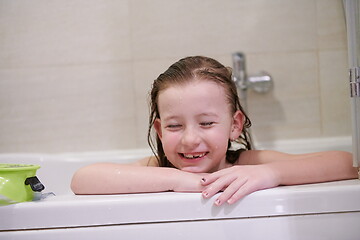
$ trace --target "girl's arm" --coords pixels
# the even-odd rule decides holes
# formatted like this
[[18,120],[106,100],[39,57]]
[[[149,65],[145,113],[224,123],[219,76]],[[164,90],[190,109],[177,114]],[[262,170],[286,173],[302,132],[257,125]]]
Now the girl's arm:
[[210,197],[221,190],[225,190],[214,203],[220,205],[225,202],[232,203],[245,196],[257,190],[270,188],[282,185],[290,185],[322,182],[347,179],[357,178],[357,171],[352,165],[352,155],[346,152],[334,151],[298,155],[288,154],[272,151],[248,151],[241,154],[239,161],[239,165],[218,171],[208,176],[204,177],[203,184],[206,188],[203,192],[204,197]]
[[72,191],[76,194],[107,194],[130,193],[157,192],[169,191],[190,192],[201,192],[204,188],[200,182],[202,175],[185,172],[172,168],[167,168],[152,166],[145,166],[141,165],[146,161],[143,160],[136,164],[129,165],[112,163],[98,163],[87,166],[78,170],[74,175],[71,184]]
[[249,151],[248,156],[245,156],[244,161],[248,164],[266,164],[272,169],[278,178],[279,185],[290,185],[323,182],[356,178],[357,176],[357,171],[352,165],[352,153],[341,151],[332,151],[320,152],[305,154],[289,154],[273,151],[257,151]]

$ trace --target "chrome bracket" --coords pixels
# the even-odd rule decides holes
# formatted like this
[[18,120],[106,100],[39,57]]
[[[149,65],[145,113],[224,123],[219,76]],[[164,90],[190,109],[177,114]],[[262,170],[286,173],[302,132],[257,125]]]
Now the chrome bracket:
[[354,98],[355,97],[360,97],[360,67],[353,67],[355,68],[350,68],[349,71],[350,89],[350,97]]

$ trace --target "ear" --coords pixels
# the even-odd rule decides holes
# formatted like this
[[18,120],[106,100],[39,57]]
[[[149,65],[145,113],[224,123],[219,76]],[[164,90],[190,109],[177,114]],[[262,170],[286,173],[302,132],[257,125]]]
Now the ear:
[[243,129],[244,119],[244,114],[240,111],[239,110],[235,112],[233,116],[233,121],[231,129],[230,138],[233,139],[237,139],[241,134]]
[[161,125],[161,121],[158,117],[156,120],[155,118],[154,124],[154,128],[157,133],[158,137],[159,135],[160,141],[162,138],[162,134]]

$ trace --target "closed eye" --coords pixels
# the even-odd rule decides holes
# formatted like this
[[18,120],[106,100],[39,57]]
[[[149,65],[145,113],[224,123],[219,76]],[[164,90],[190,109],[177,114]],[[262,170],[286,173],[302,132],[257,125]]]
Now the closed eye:
[[209,127],[214,125],[216,123],[214,122],[203,122],[199,124],[204,127]]
[[167,129],[174,130],[178,129],[182,127],[182,125],[178,124],[170,124],[166,126]]

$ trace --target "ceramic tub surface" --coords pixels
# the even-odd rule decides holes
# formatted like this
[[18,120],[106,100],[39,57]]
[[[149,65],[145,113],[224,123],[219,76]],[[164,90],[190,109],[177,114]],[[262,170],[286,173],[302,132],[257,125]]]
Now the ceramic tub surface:
[[255,192],[233,205],[213,206],[214,197],[205,201],[199,193],[175,193],[171,192],[165,193],[137,194],[85,196],[65,195],[52,197],[36,202],[29,202],[1,207],[0,212],[1,217],[0,222],[0,230],[33,229],[42,229],[69,227],[146,223],[174,222],[181,221],[233,219],[312,214],[352,212],[360,211],[360,180],[349,180],[326,183],[291,186],[287,186]]
[[[0,239],[115,239],[119,236],[123,239],[162,239],[207,238],[228,239],[233,235],[249,239],[263,239],[271,234],[270,239],[313,239],[338,239],[357,239],[360,234],[360,180],[350,180],[292,186],[285,186],[254,192],[232,205],[215,206],[213,203],[216,197],[204,200],[200,193],[176,193],[172,192],[136,194],[77,196],[70,191],[71,176],[78,168],[98,161],[126,163],[150,155],[150,149],[135,150],[91,153],[43,154],[0,154],[0,162],[5,163],[33,164],[40,165],[37,175],[46,188],[44,192],[52,192],[56,194],[39,201],[19,203],[0,207]],[[330,150],[351,150],[351,138],[297,140],[280,143],[263,144],[260,148],[269,148],[291,153]]]

